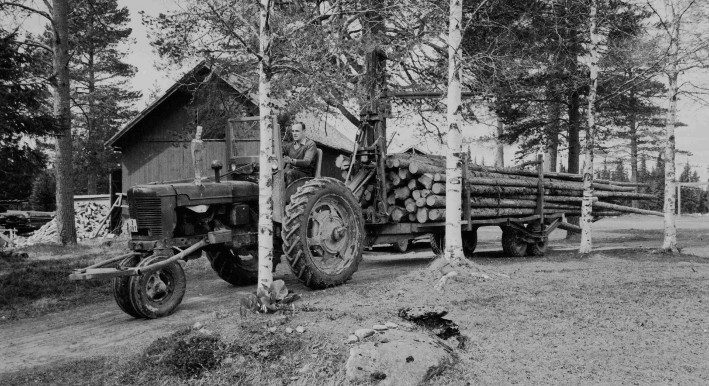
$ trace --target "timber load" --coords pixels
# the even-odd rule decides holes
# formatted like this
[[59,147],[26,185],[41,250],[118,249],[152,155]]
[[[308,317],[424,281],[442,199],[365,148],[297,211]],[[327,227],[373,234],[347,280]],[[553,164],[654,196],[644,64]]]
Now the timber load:
[[[580,216],[583,196],[583,181],[580,175],[564,173],[544,173],[541,179],[538,171],[519,169],[487,167],[468,162],[464,167],[463,205],[468,205],[471,220],[511,217],[523,217],[538,214],[541,209],[545,215],[560,214]],[[386,211],[391,222],[407,222],[432,223],[445,221],[446,191],[445,157],[405,153],[389,155],[386,160],[386,192],[379,192],[374,180],[363,189],[360,200],[365,216],[369,218]],[[642,184],[604,180],[593,180],[593,217],[616,216],[625,213],[636,213],[662,216],[662,213],[620,205],[620,201],[652,199],[652,195],[637,192]],[[349,161],[338,164],[343,169],[343,178],[348,174]],[[374,207],[376,195],[381,195],[378,209]],[[540,196],[544,203],[540,207]]]

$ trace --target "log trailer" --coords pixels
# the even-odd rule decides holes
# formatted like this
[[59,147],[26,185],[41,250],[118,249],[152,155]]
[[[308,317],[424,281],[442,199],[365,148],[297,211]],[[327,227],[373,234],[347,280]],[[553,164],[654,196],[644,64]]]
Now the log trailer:
[[[136,318],[158,318],[174,313],[185,293],[186,278],[180,260],[196,259],[205,254],[217,275],[232,285],[241,286],[256,284],[258,271],[257,240],[258,204],[258,144],[251,138],[248,146],[236,146],[242,152],[229,160],[229,173],[221,174],[222,163],[213,161],[214,177],[207,181],[153,184],[134,186],[127,191],[129,207],[130,252],[73,272],[70,276],[71,280],[113,279],[113,297],[124,312]],[[365,246],[395,243],[431,234],[431,247],[437,255],[443,251],[445,222],[395,222],[391,220],[387,195],[389,187],[386,176],[386,110],[378,108],[363,112],[345,182],[326,177],[304,178],[284,187],[280,131],[274,121],[274,150],[277,161],[274,167],[274,269],[282,255],[296,277],[309,288],[318,289],[340,285],[348,281],[357,270]],[[471,218],[469,205],[463,208],[462,234],[464,254],[471,257],[477,242],[476,229],[482,226],[500,226],[503,230],[502,244],[506,253],[513,256],[540,255],[545,252],[549,235],[557,226],[574,231],[578,228],[564,222],[561,214],[544,215],[545,201],[541,160],[537,160],[539,187],[535,214],[521,217]],[[363,213],[362,200],[366,191],[373,209]],[[470,202],[471,193],[464,182],[463,202]],[[468,161],[464,158],[463,167],[467,169]]]

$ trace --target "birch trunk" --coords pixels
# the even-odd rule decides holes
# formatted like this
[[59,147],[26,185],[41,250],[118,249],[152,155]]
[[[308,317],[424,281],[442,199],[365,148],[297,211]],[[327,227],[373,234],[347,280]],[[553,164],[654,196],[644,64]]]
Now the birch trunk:
[[462,173],[460,157],[462,150],[462,137],[459,125],[461,116],[461,75],[462,53],[460,49],[461,39],[462,7],[462,0],[451,0],[450,5],[448,49],[449,59],[447,106],[447,120],[448,124],[446,164],[446,205],[445,216],[446,220],[445,241],[445,258],[449,261],[462,261],[463,255],[461,233],[461,201]]
[[668,52],[668,64],[667,68],[668,82],[668,105],[665,130],[666,137],[664,153],[665,169],[664,226],[664,239],[662,250],[670,252],[677,252],[676,226],[675,219],[676,184],[675,161],[675,130],[677,109],[678,75],[679,29],[679,23],[675,1],[671,0],[664,0],[666,15],[670,19],[667,23],[670,36],[670,42]]
[[261,60],[259,64],[259,102],[260,124],[259,210],[258,233],[258,248],[259,262],[257,296],[268,295],[273,279],[272,273],[273,259],[273,183],[271,164],[273,157],[273,126],[270,81],[271,77],[270,58],[271,33],[269,20],[273,4],[271,0],[260,0],[260,50]]
[[600,39],[597,32],[597,0],[592,0],[590,11],[590,43],[589,54],[590,58],[589,62],[590,80],[587,115],[588,125],[586,132],[585,145],[585,154],[583,172],[583,185],[584,185],[580,224],[581,230],[581,239],[579,253],[590,253],[592,250],[592,218],[593,196],[593,166],[594,146],[595,124],[595,108],[598,74],[599,51],[598,53]]
[[70,106],[70,81],[68,64],[70,56],[68,51],[69,45],[68,20],[69,5],[67,0],[53,0],[52,15],[54,27],[54,37],[52,41],[53,55],[53,69],[56,76],[53,90],[53,112],[61,128],[57,135],[56,152],[56,200],[57,206],[56,215],[58,242],[64,245],[71,244],[76,244],[77,238],[76,234],[73,196],[74,186],[73,180],[71,123]]

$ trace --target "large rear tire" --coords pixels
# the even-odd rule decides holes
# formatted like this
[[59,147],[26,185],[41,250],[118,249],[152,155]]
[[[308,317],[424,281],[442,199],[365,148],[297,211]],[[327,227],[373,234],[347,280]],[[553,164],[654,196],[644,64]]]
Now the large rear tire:
[[[143,317],[151,319],[159,318],[174,313],[181,302],[185,293],[186,285],[186,279],[184,271],[180,263],[176,262],[171,264],[151,273],[130,277],[129,282],[130,298],[133,309]],[[150,256],[138,264],[138,267],[145,267],[151,264],[167,259],[167,256]]]
[[[129,284],[131,276],[121,276],[113,279],[113,295],[116,302],[125,313],[135,318],[143,318],[143,315],[138,312],[133,306],[130,299],[130,288]],[[118,268],[129,268],[136,267],[140,261],[140,255],[133,255],[121,260],[118,265]]]
[[210,262],[212,268],[221,279],[235,286],[246,286],[256,284],[258,279],[258,255],[256,246],[246,247],[242,247],[234,249],[224,245],[219,245],[206,249],[207,258]]
[[320,289],[344,284],[357,270],[362,257],[364,242],[364,221],[360,205],[352,193],[341,181],[330,178],[317,178],[307,182],[291,197],[291,201],[286,210],[286,217],[282,230],[283,251],[295,276],[310,289]]

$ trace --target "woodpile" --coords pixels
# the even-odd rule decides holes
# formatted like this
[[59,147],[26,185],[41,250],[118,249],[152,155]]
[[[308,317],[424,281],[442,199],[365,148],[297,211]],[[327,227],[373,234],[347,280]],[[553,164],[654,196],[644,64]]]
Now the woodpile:
[[[544,189],[544,214],[580,215],[583,190],[582,176],[562,173],[546,173],[540,182],[537,171],[503,168],[493,168],[469,163],[467,175],[467,187],[470,192],[469,206],[472,219],[484,219],[504,217],[522,217],[537,214],[538,189]],[[375,197],[380,194],[387,205],[387,213],[391,222],[445,222],[445,197],[446,189],[445,158],[438,156],[410,154],[390,154],[386,161],[386,191],[379,193],[373,178],[364,189],[360,199],[366,217],[370,219],[385,208],[374,208]],[[593,216],[615,216],[624,213],[634,213],[659,215],[663,213],[633,208],[618,204],[619,200],[637,200],[650,199],[653,195],[636,193],[637,186],[630,183],[605,180],[594,180]],[[349,166],[349,159],[339,163],[345,177]],[[469,201],[464,197],[463,202]]]
[[[107,232],[106,227],[100,227],[109,213],[110,206],[104,203],[103,202],[75,202],[75,223],[77,234],[77,239],[82,240],[96,237],[101,237],[105,236]],[[18,238],[17,245],[31,245],[39,243],[48,243],[57,241],[57,228],[56,219],[53,219],[40,228],[27,238]],[[97,236],[94,235],[98,229]]]

